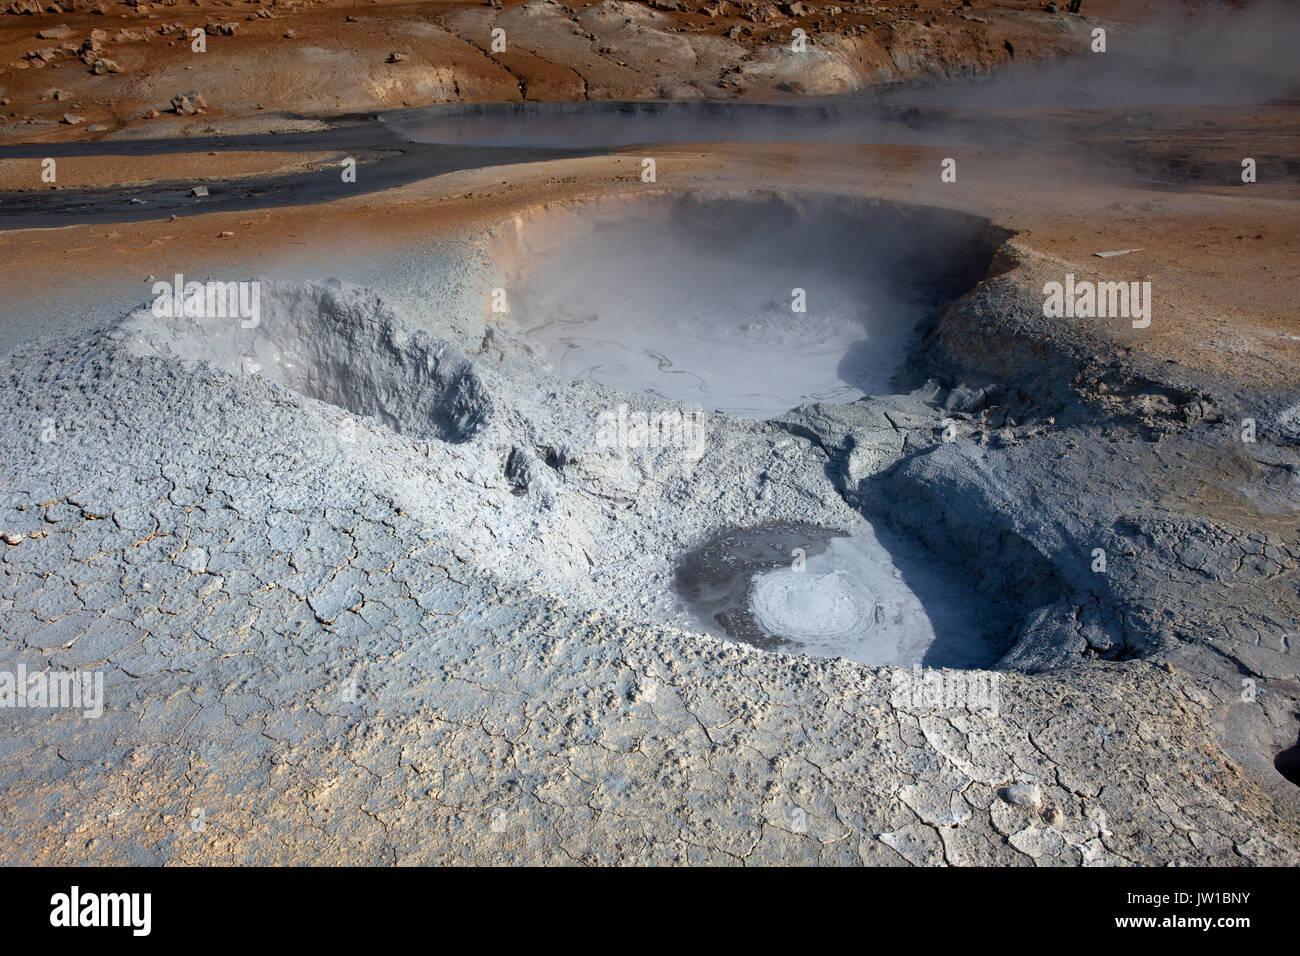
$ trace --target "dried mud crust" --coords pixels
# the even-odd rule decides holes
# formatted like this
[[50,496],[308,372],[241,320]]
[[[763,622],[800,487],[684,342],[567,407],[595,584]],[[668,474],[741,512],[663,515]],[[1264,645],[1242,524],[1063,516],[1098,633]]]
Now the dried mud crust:
[[[1300,811],[1273,759],[1295,741],[1296,538],[1284,495],[1243,495],[1236,466],[1268,486],[1264,459],[1294,460],[1295,444],[1274,428],[1249,452],[1231,444],[1235,393],[1206,378],[1193,381],[1220,418],[1157,415],[1147,429],[1124,402],[1109,409],[1090,400],[1086,362],[1073,398],[1034,384],[1087,348],[1065,338],[989,383],[986,352],[931,351],[938,380],[908,395],[796,410],[776,424],[718,421],[704,455],[667,450],[651,460],[602,456],[589,446],[590,411],[618,395],[582,386],[559,388],[503,328],[472,343],[455,337],[495,413],[468,440],[451,443],[393,430],[264,377],[128,349],[110,334],[15,356],[0,395],[7,458],[0,471],[0,523],[6,531],[0,587],[0,635],[10,667],[103,669],[106,711],[97,721],[66,711],[8,710],[2,805],[21,840],[6,842],[5,862],[775,862],[959,864],[1296,863]],[[972,578],[1023,654],[1001,678],[1000,713],[926,705],[896,692],[900,672],[761,652],[662,625],[634,608],[662,570],[652,556],[720,528],[780,518],[836,526],[857,513],[909,530]],[[1012,267],[975,288],[938,318],[935,334],[955,342],[1033,332],[1034,311],[1014,306],[1027,278]],[[361,291],[289,286],[271,294],[327,324],[338,303],[366,303],[396,324],[404,317]],[[1218,484],[1224,510],[1199,515],[1196,483]],[[1106,576],[1091,570],[1094,546],[1111,555]],[[943,418],[961,424],[959,441],[944,442]],[[1263,691],[1254,703],[1241,698],[1243,676]]]

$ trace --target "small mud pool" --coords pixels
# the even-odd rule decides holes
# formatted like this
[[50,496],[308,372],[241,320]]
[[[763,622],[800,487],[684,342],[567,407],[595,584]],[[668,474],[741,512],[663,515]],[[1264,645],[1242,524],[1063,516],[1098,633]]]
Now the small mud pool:
[[749,529],[730,529],[719,533],[682,559],[677,572],[677,586],[689,621],[711,632],[764,649],[821,658],[843,657],[863,664],[965,668],[991,666],[1001,654],[989,641],[967,587],[952,580],[952,570],[921,551],[863,525],[850,532],[793,524],[781,524]]
[[846,402],[895,391],[894,377],[916,341],[918,326],[981,277],[989,259],[983,221],[958,214],[819,196],[748,196],[707,199],[671,196],[590,205],[518,225],[520,271],[511,278],[511,319],[562,376],[696,404],[740,417],[765,419],[807,402]]

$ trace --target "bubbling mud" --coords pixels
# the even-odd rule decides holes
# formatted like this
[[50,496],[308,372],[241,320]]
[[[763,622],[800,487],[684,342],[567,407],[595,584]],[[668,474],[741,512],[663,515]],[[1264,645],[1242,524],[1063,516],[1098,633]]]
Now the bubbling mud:
[[950,571],[915,548],[902,547],[865,524],[848,533],[793,523],[722,531],[679,561],[677,584],[689,621],[714,633],[764,649],[821,658],[844,658],[872,666],[988,667],[998,659],[998,650],[991,644],[962,582],[952,580]]

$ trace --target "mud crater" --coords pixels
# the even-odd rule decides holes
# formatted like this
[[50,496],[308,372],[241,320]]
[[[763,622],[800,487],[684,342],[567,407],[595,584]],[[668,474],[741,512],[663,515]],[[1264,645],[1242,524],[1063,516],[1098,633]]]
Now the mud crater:
[[567,204],[518,218],[497,233],[493,257],[511,296],[509,321],[563,377],[691,403],[744,418],[767,419],[807,402],[845,403],[897,390],[900,373],[926,322],[985,275],[1000,237],[985,220],[953,211],[822,194],[754,192],[683,196],[663,191],[654,195]]

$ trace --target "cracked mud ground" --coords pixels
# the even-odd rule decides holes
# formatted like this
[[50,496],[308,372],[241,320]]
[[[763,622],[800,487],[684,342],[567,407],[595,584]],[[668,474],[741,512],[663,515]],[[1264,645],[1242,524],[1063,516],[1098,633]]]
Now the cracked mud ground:
[[[61,711],[8,710],[2,777],[7,828],[26,842],[7,842],[6,862],[559,862],[1033,864],[1294,863],[1300,830],[1293,795],[1269,781],[1259,715],[1290,733],[1294,641],[1278,635],[1295,613],[1296,554],[1288,486],[1272,533],[1132,506],[1187,477],[1183,460],[1224,454],[1232,432],[1176,406],[1130,372],[1121,388],[1151,392],[1096,427],[1096,402],[1054,428],[1027,406],[1020,426],[987,429],[989,412],[958,389],[802,409],[773,424],[719,419],[703,456],[668,450],[647,461],[594,451],[581,413],[602,394],[580,383],[536,401],[536,361],[501,327],[484,339],[481,321],[441,331],[484,346],[470,361],[493,415],[485,431],[422,440],[257,377],[153,354],[158,326],[140,312],[119,329],[16,355],[5,387],[4,572],[0,609],[6,660],[35,669],[103,669],[107,710],[99,720]],[[794,515],[842,525],[883,491],[901,525],[967,547],[1004,578],[984,582],[1004,589],[1018,571],[1066,578],[1062,600],[1021,623],[1016,647],[1057,656],[1041,673],[1000,672],[1000,712],[925,704],[897,692],[898,671],[773,654],[646,621],[628,576],[654,581],[663,538]],[[267,323],[302,320],[396,329],[404,320],[362,289],[272,284]],[[939,339],[990,338],[989,314],[1042,342],[1052,336],[1006,305],[1006,277],[982,283],[936,327]],[[595,588],[522,576],[584,535]],[[1100,539],[1121,568],[1101,591],[1083,581],[1089,546]],[[384,333],[375,337],[458,363],[454,345]],[[968,442],[944,443],[936,416],[944,404],[974,431]],[[560,436],[559,466],[531,459],[529,435]],[[1269,689],[1257,704],[1241,704],[1240,675],[1253,674]],[[1005,381],[1026,381],[1006,348],[994,351]],[[1095,367],[1080,372],[1079,390],[1106,397]],[[1280,432],[1255,457],[1295,455]],[[1119,426],[1160,439],[1114,438]]]

